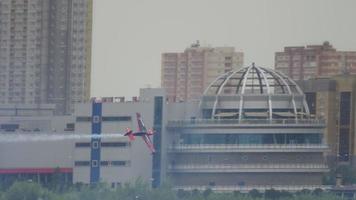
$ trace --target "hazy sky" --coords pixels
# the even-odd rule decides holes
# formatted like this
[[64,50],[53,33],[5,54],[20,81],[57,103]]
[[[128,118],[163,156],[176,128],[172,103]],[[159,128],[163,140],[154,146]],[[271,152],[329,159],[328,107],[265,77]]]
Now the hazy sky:
[[356,0],[94,0],[93,46],[92,57],[92,81],[91,86],[92,96],[125,96],[129,97],[138,95],[139,89],[147,86],[160,87],[161,52],[180,52],[198,39],[203,45],[220,46],[234,46],[237,50],[245,52],[245,66],[252,62],[265,67],[274,67],[274,52],[282,50],[284,46],[319,44],[327,40],[339,50],[356,50]]

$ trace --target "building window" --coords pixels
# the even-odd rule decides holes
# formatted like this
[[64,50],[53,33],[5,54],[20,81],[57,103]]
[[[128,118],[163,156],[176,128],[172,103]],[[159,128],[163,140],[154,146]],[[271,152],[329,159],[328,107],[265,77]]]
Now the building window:
[[100,116],[93,116],[93,123],[99,123],[100,121]]
[[70,123],[66,124],[66,128],[65,131],[74,131],[75,129],[75,124],[73,123]]
[[351,93],[349,92],[341,92],[340,95],[340,125],[348,125],[350,124],[350,120],[351,104]]
[[111,161],[111,165],[114,166],[129,166],[130,162],[128,161]]
[[350,144],[349,139],[349,128],[340,128],[339,145],[339,152],[338,156],[340,161],[348,161],[349,159],[349,148]]
[[126,142],[103,142],[102,144],[101,142],[101,147],[124,147],[128,146],[128,143]]
[[2,129],[6,131],[14,131],[18,129],[19,128],[19,124],[1,124],[0,127],[0,129]]
[[102,166],[108,166],[109,165],[109,161],[101,161],[100,164]]
[[340,95],[339,123],[340,124],[339,131],[339,152],[338,156],[340,161],[349,161],[350,137],[350,127],[351,109],[352,111],[351,104],[351,93],[349,92],[341,92]]
[[86,147],[90,147],[90,143],[88,142],[77,142],[79,143],[75,143],[75,147],[77,148]]
[[92,148],[94,149],[98,149],[99,147],[99,141],[93,141],[92,144]]
[[117,121],[131,121],[131,116],[104,116],[106,117],[102,117],[102,121],[112,122]]
[[76,121],[79,122],[90,122],[91,121],[91,117],[84,116],[80,116],[76,118]]
[[75,166],[79,167],[82,166],[89,166],[90,165],[90,161],[75,161]]
[[92,160],[92,167],[98,167],[98,160]]
[[120,187],[121,185],[121,183],[119,182],[114,183],[116,182],[112,182],[111,184],[111,188]]
[[310,114],[311,114],[315,115],[316,113],[316,93],[312,92],[314,93],[311,92],[309,93],[305,93],[306,100],[309,108]]

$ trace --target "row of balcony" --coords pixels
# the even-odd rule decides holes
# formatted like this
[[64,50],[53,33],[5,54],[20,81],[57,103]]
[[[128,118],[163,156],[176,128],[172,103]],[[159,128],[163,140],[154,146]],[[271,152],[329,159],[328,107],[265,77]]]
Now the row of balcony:
[[188,186],[177,186],[173,188],[176,190],[198,190],[203,191],[207,189],[210,189],[216,192],[226,192],[239,191],[245,193],[246,193],[254,189],[256,189],[260,191],[261,192],[272,189],[277,190],[283,190],[291,192],[295,192],[300,191],[305,189],[312,190],[319,189],[328,190],[332,189],[332,186],[326,185],[265,185],[245,186],[234,185],[228,186],[229,185],[223,186],[196,186],[190,185]]
[[284,125],[282,126],[289,125],[308,125],[319,126],[323,127],[325,124],[325,120],[319,119],[264,119],[241,119],[243,120],[235,119],[193,119],[189,120],[180,120],[168,121],[167,126],[172,128],[177,127],[202,126],[207,125],[205,126],[214,125],[227,125],[244,126],[249,125],[253,126],[260,125]]
[[255,172],[276,172],[274,173],[283,172],[317,172],[321,173],[325,172],[329,172],[329,167],[325,164],[216,164],[198,164],[184,165],[174,164],[168,166],[168,171],[175,173],[232,173]]
[[168,148],[169,152],[178,153],[183,153],[188,152],[186,153],[203,152],[324,152],[329,150],[329,146],[325,144],[270,144],[266,145],[252,144],[181,144],[177,145],[173,145]]

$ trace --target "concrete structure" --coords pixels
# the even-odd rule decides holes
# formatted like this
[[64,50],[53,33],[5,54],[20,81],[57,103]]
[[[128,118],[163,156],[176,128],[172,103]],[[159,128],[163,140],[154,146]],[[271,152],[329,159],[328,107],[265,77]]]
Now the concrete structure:
[[236,70],[242,67],[243,63],[243,52],[236,52],[233,47],[201,47],[198,40],[197,44],[193,44],[190,48],[185,49],[183,53],[162,53],[161,74],[161,86],[166,89],[169,101],[182,101],[199,100],[205,88],[219,75],[228,71]]
[[47,0],[39,1],[17,0],[2,0],[0,3],[0,104],[43,104],[50,103],[56,105],[56,113],[61,114],[70,114],[74,109],[74,104],[88,100],[90,95],[91,40],[92,8],[92,0],[83,0],[57,1]]
[[[110,102],[95,104],[81,104],[76,107],[76,133],[94,134],[95,135],[100,134],[104,137],[100,140],[92,138],[90,143],[86,142],[77,142],[74,152],[74,156],[75,164],[73,170],[73,182],[79,182],[90,183],[102,181],[112,183],[122,183],[131,181],[136,178],[140,177],[147,181],[159,184],[160,174],[154,174],[159,172],[160,161],[157,157],[161,153],[158,148],[157,152],[152,156],[146,145],[139,136],[134,142],[128,142],[127,138],[123,136],[121,137],[105,138],[105,135],[118,133],[119,132],[124,133],[127,127],[133,130],[137,130],[136,112],[140,112],[148,129],[152,126],[155,130],[155,146],[159,148],[159,141],[160,129],[158,120],[160,111],[159,107],[163,105],[164,92],[160,89],[141,90],[140,101],[124,102],[118,103]],[[95,127],[94,118],[97,116],[100,122],[100,127]],[[157,158],[157,166],[151,163]],[[92,163],[101,163],[96,165]],[[92,144],[97,143],[97,145]]]
[[15,133],[18,134],[24,133],[29,134],[33,133],[37,134],[42,133],[54,133],[58,132],[63,133],[73,133],[75,124],[74,123],[74,117],[70,116],[55,116],[55,105],[51,104],[44,104],[36,105],[32,104],[16,105],[8,105],[0,105],[0,133],[9,134]]
[[[63,182],[83,183],[85,184],[101,182],[109,183],[113,187],[140,177],[145,181],[158,185],[160,176],[160,163],[159,150],[152,156],[143,141],[138,137],[135,142],[129,142],[127,138],[121,135],[126,128],[137,129],[136,112],[140,112],[144,118],[146,127],[154,127],[156,131],[155,145],[159,147],[159,130],[162,125],[159,121],[160,106],[163,106],[164,93],[162,89],[141,90],[140,102],[135,97],[135,101],[108,102],[106,98],[106,103],[94,102],[77,105],[74,116],[53,116],[54,105],[49,105],[38,108],[31,108],[31,106],[13,107],[0,107],[0,124],[2,128],[0,138],[0,180],[6,182],[15,179],[29,179],[46,183],[59,176]],[[155,165],[151,164],[153,160],[157,160]]]
[[356,166],[356,162],[355,158],[356,154],[355,140],[356,142],[355,133],[355,122],[356,118],[355,114],[356,98],[356,75],[340,75],[327,78],[322,78],[312,79],[305,81],[299,81],[298,83],[306,95],[306,99],[308,103],[311,113],[317,117],[321,117],[325,119],[327,124],[325,136],[326,142],[331,146],[330,159],[335,161],[337,156],[339,162],[347,162]]
[[343,74],[356,74],[356,51],[337,51],[329,42],[325,42],[321,45],[314,45],[289,47],[285,47],[283,52],[275,52],[275,70],[280,71],[295,80],[306,80],[310,78],[323,77],[328,77]]
[[[272,188],[290,190],[321,188],[322,175],[329,171],[323,156],[328,150],[323,134],[326,123],[321,119],[314,118],[310,114],[304,94],[294,81],[279,72],[253,65],[248,67],[222,74],[209,84],[200,101],[180,102],[168,102],[163,89],[141,89],[139,97],[129,102],[114,102],[114,98],[102,98],[103,103],[96,102],[77,105],[73,121],[75,121],[75,135],[80,136],[74,140],[62,140],[49,149],[48,142],[34,145],[20,145],[13,151],[14,145],[1,145],[0,164],[0,171],[6,179],[12,173],[18,172],[23,176],[34,176],[41,180],[42,173],[54,174],[54,169],[67,174],[63,177],[76,183],[95,183],[100,181],[109,182],[112,186],[135,179],[139,175],[147,181],[151,181],[154,187],[159,185],[162,180],[169,178],[177,189],[204,189],[209,188],[220,191],[247,191],[253,189],[263,190]],[[135,112],[141,112],[147,127],[151,127],[155,130],[154,141],[156,152],[152,155],[139,137],[131,143],[124,137],[115,134],[128,128],[136,129]],[[45,148],[51,157],[36,158],[41,148]],[[27,150],[26,159],[7,158],[11,155],[17,158]],[[55,137],[62,136],[57,132],[49,136]],[[61,142],[65,149],[61,149]]]

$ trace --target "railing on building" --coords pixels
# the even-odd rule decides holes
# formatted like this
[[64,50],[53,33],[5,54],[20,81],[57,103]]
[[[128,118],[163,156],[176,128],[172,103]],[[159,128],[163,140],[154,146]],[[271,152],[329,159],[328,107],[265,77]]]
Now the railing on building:
[[325,125],[325,120],[321,119],[271,119],[273,120],[265,119],[244,119],[240,120],[236,119],[192,119],[190,120],[176,120],[168,121],[167,126],[170,127],[181,127],[195,125],[268,125],[272,124],[279,125],[298,125],[298,124],[302,125],[306,125],[310,124],[315,125]]
[[313,171],[327,172],[330,170],[326,164],[260,164],[255,164],[189,164],[185,165],[179,164],[168,165],[168,169],[173,172],[185,172],[185,171],[189,172],[194,171],[194,172],[215,171],[219,172],[230,171],[262,171],[264,170],[269,171],[273,171],[278,172],[279,170],[284,171],[282,170],[308,171],[312,170]]
[[325,144],[180,144],[176,145],[172,145],[167,149],[171,152],[192,152],[215,151],[235,151],[252,150],[256,151],[261,150],[272,151],[270,150],[281,151],[305,150],[309,151],[312,150],[323,151],[327,151],[329,148],[329,146]]
[[306,189],[311,190],[320,189],[325,190],[329,190],[333,187],[332,186],[326,185],[261,185],[241,186],[238,185],[234,186],[235,185],[230,186],[226,185],[227,186],[196,186],[191,185],[187,186],[177,186],[173,188],[176,190],[198,190],[203,191],[207,189],[210,189],[216,192],[224,192],[239,191],[245,193],[246,193],[254,189],[256,189],[260,191],[261,192],[272,189],[277,190],[283,190],[293,192],[300,191]]

